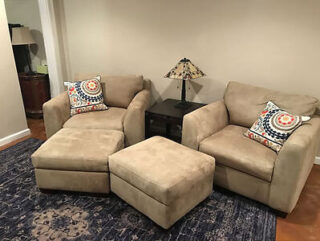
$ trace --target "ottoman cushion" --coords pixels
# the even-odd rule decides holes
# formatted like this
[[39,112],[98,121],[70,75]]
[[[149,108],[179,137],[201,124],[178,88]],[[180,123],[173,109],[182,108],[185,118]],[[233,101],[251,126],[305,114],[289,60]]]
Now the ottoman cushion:
[[111,190],[163,227],[168,228],[177,220],[201,201],[209,195],[212,190],[213,175],[215,164],[214,158],[210,156],[188,148],[165,138],[157,136],[146,140],[135,145],[129,147],[114,154],[109,157],[109,167],[111,175]]
[[32,156],[32,162],[34,167],[40,169],[51,169],[58,170],[100,172],[104,172],[108,171],[108,157],[113,153],[123,148],[124,138],[123,133],[119,131],[109,130],[63,128],[44,143]]

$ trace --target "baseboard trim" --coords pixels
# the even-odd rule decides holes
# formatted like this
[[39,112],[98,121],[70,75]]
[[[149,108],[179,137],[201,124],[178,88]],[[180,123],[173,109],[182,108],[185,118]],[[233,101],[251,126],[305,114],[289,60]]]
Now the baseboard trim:
[[320,156],[316,156],[314,164],[320,165]]
[[10,135],[0,139],[0,146],[6,145],[7,144],[18,139],[26,136],[30,134],[31,133],[29,128],[23,130]]

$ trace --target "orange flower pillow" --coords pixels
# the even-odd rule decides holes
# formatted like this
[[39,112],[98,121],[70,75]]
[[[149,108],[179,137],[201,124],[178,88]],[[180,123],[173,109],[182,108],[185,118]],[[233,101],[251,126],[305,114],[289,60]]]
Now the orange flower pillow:
[[76,82],[72,83],[68,83],[68,92],[71,108],[71,116],[73,115],[91,111],[106,110],[107,106],[103,102],[104,98],[100,81],[100,75],[91,79]]
[[310,120],[310,117],[306,116],[301,116],[293,115],[281,109],[273,103],[274,102],[269,101],[265,109],[260,115],[258,119],[248,131],[244,135],[272,149],[278,153],[285,142],[294,131],[306,121]]

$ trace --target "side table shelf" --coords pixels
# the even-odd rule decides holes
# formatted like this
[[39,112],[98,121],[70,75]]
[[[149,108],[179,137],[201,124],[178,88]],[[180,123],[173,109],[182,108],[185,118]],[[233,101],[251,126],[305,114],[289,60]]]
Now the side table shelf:
[[149,108],[145,113],[145,138],[151,137],[155,135],[160,135],[180,143],[181,141],[182,130],[183,116],[201,107],[205,106],[205,104],[190,102],[190,106],[185,109],[176,108],[175,105],[180,101],[173,99],[167,99],[162,102],[156,104]]

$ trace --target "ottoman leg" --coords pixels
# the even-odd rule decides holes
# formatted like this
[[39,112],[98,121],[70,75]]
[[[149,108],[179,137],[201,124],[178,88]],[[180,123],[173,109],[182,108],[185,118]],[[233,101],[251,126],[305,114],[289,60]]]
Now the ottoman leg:
[[46,194],[55,194],[58,192],[56,190],[48,189],[39,188],[40,192]]

